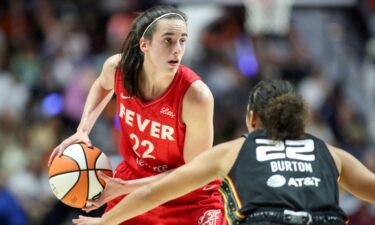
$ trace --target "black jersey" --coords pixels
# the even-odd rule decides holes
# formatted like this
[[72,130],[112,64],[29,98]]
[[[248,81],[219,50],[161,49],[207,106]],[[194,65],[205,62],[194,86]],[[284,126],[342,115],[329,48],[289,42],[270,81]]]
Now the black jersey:
[[246,139],[241,149],[234,165],[224,181],[220,190],[226,202],[226,213],[232,223],[235,224],[245,219],[249,214],[265,208],[288,209],[296,211],[319,212],[336,212],[340,215],[344,215],[338,204],[339,199],[338,186],[338,182],[339,174],[334,161],[325,143],[312,135],[306,134],[300,140],[287,140],[276,142],[267,138],[264,130],[257,130],[247,135]]

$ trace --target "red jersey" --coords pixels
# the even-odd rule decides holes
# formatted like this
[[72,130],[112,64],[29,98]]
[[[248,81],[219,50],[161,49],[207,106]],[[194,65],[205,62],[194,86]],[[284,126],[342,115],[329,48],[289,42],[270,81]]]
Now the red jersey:
[[[115,176],[125,180],[137,179],[155,175],[180,166],[185,163],[183,157],[184,143],[186,126],[182,121],[182,104],[185,93],[193,82],[200,80],[200,77],[187,67],[181,65],[175,75],[167,90],[159,97],[153,100],[145,102],[137,97],[131,97],[123,86],[121,70],[117,70],[115,76],[115,85],[114,89],[117,97],[117,106],[121,129],[120,153],[124,157],[124,161],[119,165],[115,172]],[[196,224],[209,224],[216,225],[222,224],[223,213],[221,198],[217,190],[220,184],[218,180],[204,187],[175,200],[169,202],[149,212],[122,224],[140,224],[144,225],[167,224],[191,225]],[[122,198],[118,198],[108,204],[107,211],[114,206]],[[206,221],[214,221],[209,223]]]

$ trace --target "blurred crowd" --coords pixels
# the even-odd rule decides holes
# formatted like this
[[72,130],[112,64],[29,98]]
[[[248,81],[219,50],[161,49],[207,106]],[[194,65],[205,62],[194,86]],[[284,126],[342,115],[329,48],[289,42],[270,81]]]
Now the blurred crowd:
[[[215,144],[241,135],[246,129],[243,125],[244,115],[248,94],[251,88],[258,80],[280,78],[287,79],[294,83],[310,107],[308,131],[331,144],[348,150],[375,172],[375,80],[375,24],[373,18],[374,1],[364,1],[345,7],[294,6],[292,0],[272,0],[266,1],[244,0],[239,4],[189,3],[180,2],[176,6],[188,14],[189,41],[183,63],[189,66],[199,74],[212,90],[215,100]],[[63,205],[57,201],[49,187],[47,161],[52,149],[76,130],[88,90],[100,71],[105,58],[121,51],[122,43],[137,13],[155,5],[166,3],[162,1],[118,0],[0,0],[0,224],[13,225],[28,225],[71,224],[70,219],[82,212]],[[93,143],[110,156],[114,166],[120,160],[117,154],[118,132],[115,103],[111,101],[96,124],[90,136]],[[358,200],[347,193],[342,193],[341,205],[350,216],[352,225],[375,225],[375,207]]]

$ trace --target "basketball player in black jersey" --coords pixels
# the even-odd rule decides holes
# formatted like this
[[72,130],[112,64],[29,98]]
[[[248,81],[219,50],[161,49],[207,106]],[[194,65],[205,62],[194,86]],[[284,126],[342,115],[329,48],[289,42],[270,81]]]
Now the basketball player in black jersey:
[[[226,213],[229,224],[264,225],[288,224],[311,225],[341,225],[346,223],[346,216],[338,205],[338,189],[339,185],[356,196],[371,203],[375,203],[375,175],[350,154],[345,151],[327,144],[315,137],[304,132],[307,114],[307,110],[304,101],[295,91],[291,84],[285,81],[276,80],[260,81],[254,88],[249,98],[246,122],[249,132],[243,137],[216,146],[187,164],[173,172],[159,181],[143,187],[131,193],[119,203],[121,209],[117,213],[125,220],[140,214],[167,201],[180,196],[200,187],[215,179],[220,178],[224,179],[221,191],[226,202]],[[82,225],[95,224],[111,224],[102,222],[102,218],[80,217],[72,221],[76,224]],[[103,177],[107,182],[111,182],[111,178]]]

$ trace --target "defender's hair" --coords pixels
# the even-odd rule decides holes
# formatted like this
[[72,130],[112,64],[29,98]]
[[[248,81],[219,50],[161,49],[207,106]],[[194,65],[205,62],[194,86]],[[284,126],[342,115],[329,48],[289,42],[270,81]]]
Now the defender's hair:
[[252,110],[259,118],[269,137],[275,140],[294,139],[300,138],[304,133],[307,117],[307,108],[303,99],[296,92],[293,86],[289,82],[281,80],[264,80],[255,85],[249,98],[249,110]]
[[182,12],[173,7],[169,6],[157,6],[152,8],[151,8],[141,14],[135,19],[133,23],[130,31],[123,45],[122,52],[122,56],[121,60],[118,65],[118,68],[121,69],[122,75],[123,84],[125,88],[130,96],[141,96],[139,88],[139,77],[140,71],[142,67],[144,59],[143,53],[140,48],[139,41],[142,36],[146,39],[151,41],[159,17],[162,17],[160,19],[178,19],[182,20],[187,21],[187,16]]

